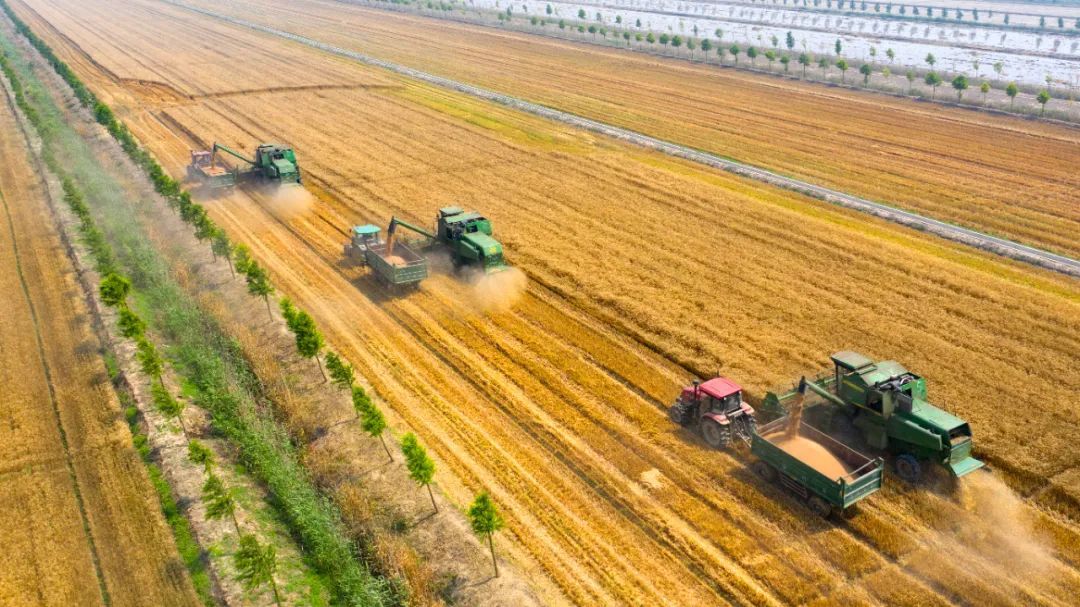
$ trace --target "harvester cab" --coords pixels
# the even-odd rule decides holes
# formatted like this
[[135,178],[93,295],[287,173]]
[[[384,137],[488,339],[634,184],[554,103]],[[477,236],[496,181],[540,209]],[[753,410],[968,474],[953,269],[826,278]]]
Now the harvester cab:
[[506,269],[503,257],[503,247],[492,235],[491,221],[475,212],[466,212],[459,207],[446,207],[439,210],[436,229],[437,239],[450,248],[456,265],[479,265],[488,275]]
[[917,482],[921,475],[921,460],[941,463],[957,478],[983,467],[983,463],[972,456],[972,432],[966,422],[927,402],[926,381],[894,361],[873,361],[859,353],[844,351],[833,355],[834,370],[831,375],[815,381],[805,381],[800,384],[800,390],[810,389],[833,405],[829,423],[832,428],[857,430],[868,446],[896,453],[895,466],[898,476],[912,482]]
[[742,400],[742,387],[726,377],[717,377],[704,382],[696,380],[691,385],[684,388],[669,410],[669,418],[674,422],[686,428],[695,429],[710,447],[720,449],[728,447],[734,438],[740,438],[749,441],[755,426],[754,409]]
[[290,184],[301,184],[300,172],[293,149],[284,145],[267,143],[261,145],[256,149],[254,166],[262,174],[264,179],[278,182],[283,185]]

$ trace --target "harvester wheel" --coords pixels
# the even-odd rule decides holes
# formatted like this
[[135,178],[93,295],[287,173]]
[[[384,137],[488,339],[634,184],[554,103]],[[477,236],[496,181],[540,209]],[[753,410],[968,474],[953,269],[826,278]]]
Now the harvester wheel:
[[894,468],[898,476],[903,480],[912,484],[917,484],[921,477],[921,466],[918,460],[914,455],[908,454],[903,454],[896,457],[894,464]]
[[758,461],[753,465],[753,469],[756,474],[764,480],[771,483],[776,481],[777,475],[777,471],[769,464],[763,461]]
[[701,429],[701,434],[707,444],[714,449],[724,449],[730,444],[731,438],[730,428],[726,426],[722,426],[718,423],[710,419],[702,420]]
[[812,495],[808,500],[808,506],[813,512],[824,518],[828,518],[832,512],[832,506],[822,498],[816,495]]

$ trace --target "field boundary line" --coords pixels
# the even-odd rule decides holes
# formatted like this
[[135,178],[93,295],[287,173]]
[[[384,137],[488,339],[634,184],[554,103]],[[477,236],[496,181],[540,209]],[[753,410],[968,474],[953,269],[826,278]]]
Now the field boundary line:
[[1080,260],[952,224],[776,173],[762,168],[674,143],[483,88],[471,85],[379,59],[303,36],[172,0],[163,0],[174,6],[239,26],[286,39],[339,56],[514,109],[597,133],[668,155],[732,173],[747,178],[786,189],[838,206],[852,210],[1004,257],[1074,277],[1080,278]]
[[[100,596],[104,605],[111,605],[111,600],[104,575],[96,542],[94,538],[74,463],[70,445],[62,418],[51,369],[47,359],[37,311],[24,274],[14,223],[7,200],[0,190],[0,203],[3,207],[12,242],[13,256],[23,295],[30,313],[34,329],[36,348],[48,390],[51,407],[64,453],[64,457],[72,485],[73,492],[90,552]],[[0,77],[3,81],[2,85],[5,101],[13,116],[28,150],[33,148],[18,109],[12,97],[6,77]]]

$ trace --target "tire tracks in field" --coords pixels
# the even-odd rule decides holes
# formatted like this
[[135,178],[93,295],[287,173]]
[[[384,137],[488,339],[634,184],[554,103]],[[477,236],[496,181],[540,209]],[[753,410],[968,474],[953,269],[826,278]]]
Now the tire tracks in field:
[[796,192],[820,200],[995,254],[1071,276],[1080,278],[1080,261],[1006,239],[993,236],[789,177],[757,167],[537,104],[496,92],[431,74],[321,42],[311,38],[171,0],[162,0],[168,4],[235,25],[292,41],[336,55],[498,104],[597,133],[676,157],[719,169]]
[[[111,602],[97,546],[92,531],[66,430],[61,415],[59,402],[50,366],[48,361],[38,315],[23,269],[16,231],[8,202],[0,190],[0,203],[3,207],[6,221],[12,244],[12,253],[24,300],[32,321],[37,354],[47,387],[52,412],[64,454],[64,458],[82,524],[90,552],[98,585],[98,592],[103,604],[109,606]],[[18,110],[11,95],[7,78],[2,77],[6,104],[28,150],[32,148],[31,140],[19,116]],[[31,155],[39,170],[43,169],[35,156]]]

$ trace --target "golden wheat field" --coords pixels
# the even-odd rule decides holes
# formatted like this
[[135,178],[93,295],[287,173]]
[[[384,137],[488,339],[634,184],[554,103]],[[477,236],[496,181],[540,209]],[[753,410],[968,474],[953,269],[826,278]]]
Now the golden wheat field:
[[1074,256],[1080,253],[1075,235],[1080,229],[1080,206],[1075,203],[1080,177],[1074,166],[1080,155],[1080,130],[970,111],[927,106],[922,103],[836,89],[618,51],[366,8],[353,1],[305,0],[266,7],[254,0],[198,0],[195,4],[462,81],[483,86],[580,115],[767,168],[777,172]]
[[153,490],[121,416],[120,405],[109,381],[76,275],[54,226],[41,181],[6,96],[0,111],[0,234],[0,286],[5,294],[5,312],[0,325],[0,381],[5,386],[0,412],[0,535],[4,548],[0,561],[0,605],[191,605],[198,601],[160,512]]
[[[800,197],[368,68],[154,0],[25,0],[12,3],[18,12],[130,126],[175,176],[183,176],[189,150],[217,141],[241,150],[268,139],[295,145],[313,204],[299,215],[273,212],[268,195],[243,191],[205,203],[211,215],[267,267],[280,291],[314,316],[334,348],[346,356],[391,409],[399,431],[415,431],[438,457],[440,488],[461,505],[480,487],[490,490],[509,522],[498,543],[549,604],[936,605],[1069,605],[1080,590],[1080,487],[1074,475],[1080,426],[1067,412],[1079,388],[1080,296],[1077,283]],[[1000,471],[950,492],[892,483],[848,520],[820,521],[786,492],[756,480],[738,454],[714,452],[670,423],[664,409],[691,375],[722,371],[756,394],[825,365],[829,353],[846,347],[900,360],[929,379],[931,399],[973,423],[978,451]],[[341,249],[348,226],[399,216],[425,224],[447,203],[479,209],[492,219],[511,263],[528,277],[522,292],[478,292],[452,276],[435,275],[412,295],[389,299],[366,272],[343,264]],[[357,12],[344,4],[308,2],[321,23],[338,15],[342,28],[355,26]],[[410,32],[424,23],[371,14],[372,28]],[[837,94],[813,99],[839,113],[861,101]],[[504,36],[486,36],[485,48],[514,50]],[[950,121],[950,113],[920,108],[927,120]],[[1066,175],[1051,205],[1065,205]],[[1014,212],[1053,215],[1032,205]],[[344,34],[327,25],[327,40]]]

